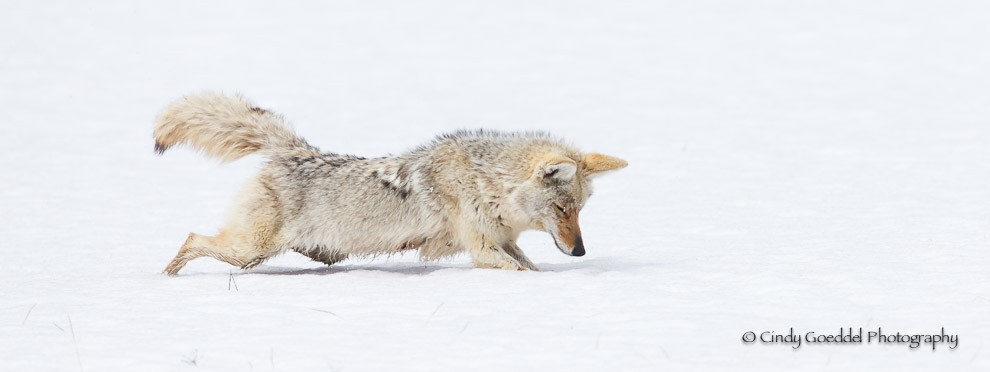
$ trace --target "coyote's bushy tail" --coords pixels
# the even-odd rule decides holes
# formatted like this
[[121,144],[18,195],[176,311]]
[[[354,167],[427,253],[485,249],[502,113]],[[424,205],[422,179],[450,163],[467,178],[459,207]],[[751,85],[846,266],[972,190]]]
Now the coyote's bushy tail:
[[318,152],[286,126],[281,116],[256,106],[240,95],[229,96],[217,93],[204,93],[184,97],[170,104],[157,118],[154,129],[155,151],[161,154],[173,146],[186,143],[210,156],[226,163],[258,151],[267,156],[279,154],[301,152]]

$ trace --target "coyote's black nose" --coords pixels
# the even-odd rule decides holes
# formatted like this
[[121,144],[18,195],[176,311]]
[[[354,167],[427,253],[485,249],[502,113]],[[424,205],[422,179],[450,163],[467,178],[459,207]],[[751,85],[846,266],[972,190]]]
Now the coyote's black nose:
[[581,236],[578,236],[575,243],[575,247],[572,249],[571,254],[573,256],[582,256],[586,253],[583,244],[583,240]]

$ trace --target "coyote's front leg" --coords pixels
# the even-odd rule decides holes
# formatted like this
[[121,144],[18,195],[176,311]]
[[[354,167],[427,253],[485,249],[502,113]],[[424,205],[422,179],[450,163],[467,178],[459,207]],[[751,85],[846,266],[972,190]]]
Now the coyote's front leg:
[[503,245],[503,250],[519,263],[522,266],[526,269],[534,271],[539,271],[537,267],[531,262],[514,241],[511,241]]
[[469,248],[468,251],[472,258],[475,267],[482,268],[492,268],[510,270],[524,270],[528,269],[525,265],[521,263],[504,250],[503,246],[491,240],[484,239],[480,242],[476,242],[474,248]]
[[524,270],[528,269],[526,266],[518,261],[504,249],[505,243],[499,242],[493,237],[481,233],[472,228],[469,230],[460,230],[459,239],[463,247],[470,255],[475,266],[479,268],[493,268],[511,270]]

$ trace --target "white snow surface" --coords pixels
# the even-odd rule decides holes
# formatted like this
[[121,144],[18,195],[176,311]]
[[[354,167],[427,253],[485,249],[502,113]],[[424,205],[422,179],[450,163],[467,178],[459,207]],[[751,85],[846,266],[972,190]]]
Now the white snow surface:
[[[0,371],[330,371],[458,370],[597,371],[626,370],[990,370],[990,3],[983,1],[479,1],[29,1],[13,0],[0,3],[0,340]],[[520,244],[542,272],[514,272],[471,268],[467,256],[422,264],[414,254],[350,260],[328,268],[292,252],[246,272],[206,258],[194,261],[175,279],[159,274],[190,231],[214,234],[241,184],[265,161],[256,156],[222,166],[184,147],[156,157],[150,131],[157,112],[178,96],[205,90],[238,92],[286,116],[301,135],[325,150],[371,156],[403,152],[443,132],[463,128],[549,130],[584,149],[624,157],[631,166],[596,180],[596,192],[581,215],[587,256],[564,257],[545,233],[525,233]],[[958,334],[960,346],[912,349],[904,344],[744,344],[744,331],[787,333],[792,326],[798,334],[862,327],[890,332]]]

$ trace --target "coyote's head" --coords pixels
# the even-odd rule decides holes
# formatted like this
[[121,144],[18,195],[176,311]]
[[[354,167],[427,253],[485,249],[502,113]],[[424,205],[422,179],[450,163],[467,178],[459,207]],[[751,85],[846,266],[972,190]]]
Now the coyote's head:
[[585,250],[579,224],[579,213],[592,193],[590,178],[606,172],[627,167],[627,162],[621,159],[597,153],[579,154],[564,154],[551,151],[534,158],[531,177],[513,192],[512,200],[515,205],[515,209],[523,214],[520,218],[525,220],[527,228],[545,231],[551,235],[560,251],[570,256],[584,256]]

